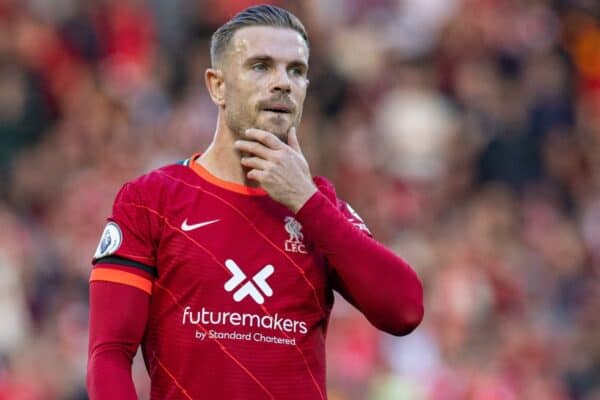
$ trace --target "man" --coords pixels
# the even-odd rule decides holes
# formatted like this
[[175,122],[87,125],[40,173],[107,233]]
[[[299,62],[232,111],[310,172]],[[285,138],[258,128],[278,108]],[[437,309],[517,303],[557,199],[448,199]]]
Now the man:
[[409,265],[372,239],[364,223],[346,203],[338,199],[331,184],[323,178],[312,179],[296,135],[308,83],[307,75],[309,52],[307,36],[300,20],[285,10],[270,6],[255,6],[241,12],[214,33],[211,45],[212,66],[205,74],[208,91],[219,110],[215,136],[207,150],[175,165],[163,167],[126,184],[117,195],[112,212],[95,255],[90,281],[90,338],[88,385],[91,399],[135,399],[135,391],[131,376],[131,361],[140,343],[150,376],[152,399],[326,399],[325,374],[325,337],[335,289],[357,307],[378,328],[395,335],[409,334],[421,321],[423,314],[421,283]]

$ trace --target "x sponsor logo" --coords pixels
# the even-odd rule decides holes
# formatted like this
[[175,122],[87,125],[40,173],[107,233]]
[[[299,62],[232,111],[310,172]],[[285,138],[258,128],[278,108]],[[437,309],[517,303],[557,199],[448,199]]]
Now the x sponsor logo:
[[245,297],[249,296],[258,304],[264,304],[264,296],[269,297],[273,295],[272,289],[266,281],[274,272],[274,267],[270,264],[265,266],[249,280],[246,275],[237,264],[236,262],[231,259],[226,259],[225,264],[233,276],[225,283],[224,287],[227,292],[235,291],[232,298],[237,302],[242,301]]

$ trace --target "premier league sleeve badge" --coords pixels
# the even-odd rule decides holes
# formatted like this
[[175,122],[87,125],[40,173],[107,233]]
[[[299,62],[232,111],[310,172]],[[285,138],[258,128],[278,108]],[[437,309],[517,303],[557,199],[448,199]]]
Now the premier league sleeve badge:
[[109,222],[104,229],[98,246],[94,255],[94,259],[98,259],[112,254],[116,252],[119,248],[122,242],[122,233],[120,227],[114,222]]

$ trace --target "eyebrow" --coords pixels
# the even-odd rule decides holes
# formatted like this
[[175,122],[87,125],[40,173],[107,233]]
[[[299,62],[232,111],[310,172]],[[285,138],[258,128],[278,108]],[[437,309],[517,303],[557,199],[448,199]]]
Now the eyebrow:
[[259,55],[257,56],[249,57],[246,61],[246,63],[251,63],[261,61],[267,63],[271,63],[273,60],[273,58],[269,56],[263,55]]
[[[246,64],[257,62],[273,63],[274,60],[273,57],[266,55],[256,55],[258,56],[253,56],[248,58],[245,63]],[[291,61],[287,64],[291,66],[299,66],[304,68],[307,69],[308,67],[307,63],[301,60],[297,59]]]

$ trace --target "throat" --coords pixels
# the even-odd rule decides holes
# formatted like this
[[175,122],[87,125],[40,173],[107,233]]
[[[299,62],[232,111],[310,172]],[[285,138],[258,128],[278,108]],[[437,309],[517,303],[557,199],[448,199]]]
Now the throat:
[[247,172],[242,166],[240,161],[241,157],[240,153],[232,147],[226,148],[211,145],[203,154],[193,161],[197,163],[209,173],[220,180],[254,188],[261,186],[255,181],[249,180],[245,177]]

